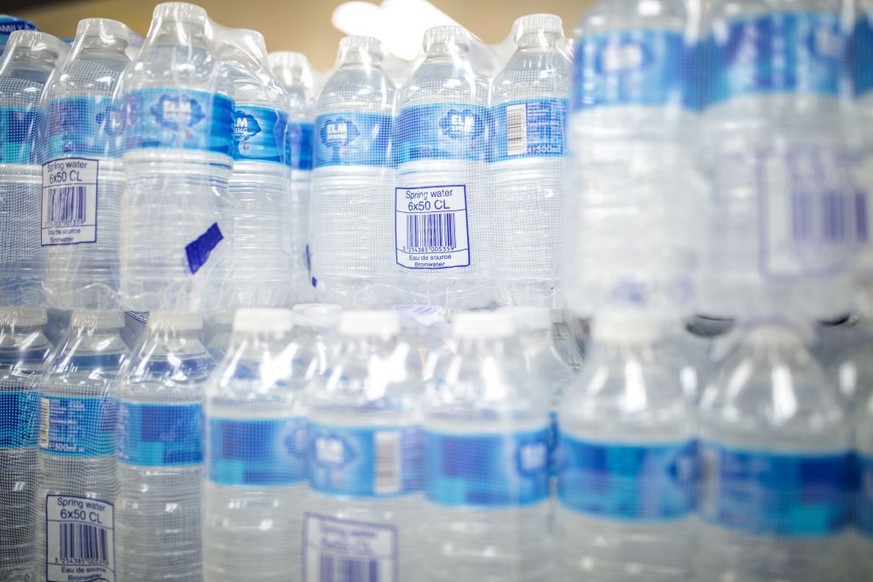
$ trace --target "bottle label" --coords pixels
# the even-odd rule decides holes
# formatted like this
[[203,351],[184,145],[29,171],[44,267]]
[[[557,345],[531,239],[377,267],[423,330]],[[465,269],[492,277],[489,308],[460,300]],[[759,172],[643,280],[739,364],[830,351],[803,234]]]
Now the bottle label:
[[122,463],[141,466],[172,466],[195,465],[202,463],[202,407],[200,403],[180,404],[148,404],[129,402],[121,402],[119,406],[119,420],[117,440],[117,459]]
[[182,149],[207,152],[231,156],[233,137],[233,101],[226,96],[205,91],[178,89],[142,89],[129,92],[125,97],[126,150],[147,149]]
[[542,99],[515,102],[499,105],[492,109],[494,124],[493,151],[490,162],[500,162],[521,158],[542,157],[563,157],[565,153],[565,136],[567,99]]
[[46,561],[45,566],[46,582],[115,582],[114,505],[105,501],[81,497],[49,495],[45,498],[46,508]]
[[864,455],[855,455],[854,459],[856,466],[856,476],[857,482],[855,483],[856,499],[857,499],[854,519],[857,530],[867,537],[873,538],[873,457]]
[[873,90],[873,67],[868,66],[873,60],[873,11],[869,11],[862,14],[858,20],[853,34],[851,54],[853,85],[856,96],[860,97],[866,95]]
[[289,122],[288,127],[288,139],[287,141],[288,151],[286,155],[286,160],[289,166],[294,170],[311,171],[313,164],[313,142],[314,128],[312,123]]
[[708,99],[712,102],[719,102],[746,95],[774,93],[816,94],[823,96],[835,96],[840,92],[841,78],[846,72],[847,41],[841,29],[838,15],[825,12],[775,12],[763,16],[733,21],[724,29],[717,29],[710,42],[714,69]]
[[54,99],[50,102],[49,110],[48,157],[53,158],[65,156],[113,157],[119,156],[120,143],[117,138],[122,134],[123,126],[120,113],[114,109],[112,98],[105,96]]
[[437,186],[408,188],[401,187],[395,188],[395,262],[406,269],[427,270],[467,267],[471,264],[470,253],[466,185]]
[[285,146],[287,138],[287,113],[261,107],[251,106],[237,106],[233,113],[233,159],[239,161],[252,161],[285,163]]
[[100,163],[97,159],[79,158],[62,158],[45,163],[42,168],[41,246],[52,246],[97,243],[98,204],[98,180]]
[[687,56],[684,40],[680,33],[663,30],[627,30],[605,34],[584,36],[576,42],[574,66],[574,111],[578,111],[608,106],[636,105],[657,107],[670,106],[681,107],[684,101],[684,67]]
[[314,128],[314,142],[315,168],[330,166],[363,166],[384,167],[389,165],[389,150],[393,120],[391,115],[367,113],[346,112],[317,116]]
[[0,392],[0,449],[12,449],[36,446],[39,424],[37,415],[39,398],[38,391],[16,391],[14,392]]
[[636,446],[588,442],[565,436],[561,440],[562,461],[558,477],[558,496],[563,506],[574,511],[612,519],[643,521],[664,521],[684,518],[693,512],[695,506],[696,448],[694,442],[682,442],[651,446]]
[[402,426],[362,428],[352,428],[310,423],[309,428],[310,453],[312,461],[310,468],[310,485],[313,490],[330,494],[367,498],[403,495],[421,491],[423,487],[423,472],[421,444],[421,432],[418,427]]
[[303,582],[398,582],[398,533],[394,526],[354,521],[308,513],[304,515],[303,538]]
[[237,420],[213,418],[208,421],[210,450],[207,462],[209,479],[215,483],[225,485],[244,485],[277,486],[299,483],[307,479],[307,431],[305,418],[296,418],[260,420]]
[[396,124],[394,142],[394,160],[396,165],[423,160],[452,160],[485,161],[491,132],[491,119],[487,108],[482,106],[459,104],[429,104],[407,107],[400,111]]
[[533,505],[549,498],[548,426],[538,430],[508,434],[464,435],[425,431],[426,496],[429,501],[445,506],[506,507]]
[[41,396],[40,401],[40,422],[39,445],[42,451],[54,455],[80,457],[97,457],[115,454],[115,434],[117,423],[117,399],[105,397],[80,398],[72,397]]
[[706,521],[727,528],[758,535],[799,536],[809,537],[830,535],[838,532],[848,524],[847,498],[850,482],[849,454],[821,455],[793,455],[731,450],[710,442],[704,442],[701,447],[702,489],[700,503],[700,515]]
[[23,109],[0,107],[0,164],[30,164],[35,162],[39,154],[33,146],[36,139],[36,132],[40,119],[40,114],[38,108],[28,109]]

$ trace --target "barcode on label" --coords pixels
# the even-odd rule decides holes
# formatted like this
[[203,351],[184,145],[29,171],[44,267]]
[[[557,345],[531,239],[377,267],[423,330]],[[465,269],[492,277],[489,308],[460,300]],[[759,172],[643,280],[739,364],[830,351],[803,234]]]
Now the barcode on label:
[[506,111],[507,141],[507,155],[524,155],[527,151],[527,108],[525,104],[509,105]]
[[318,582],[379,582],[379,564],[377,560],[365,559],[355,559],[345,558],[328,555],[322,555],[320,559],[320,565]]
[[82,562],[108,564],[109,560],[109,548],[107,530],[103,528],[87,524],[71,523],[60,523],[59,528],[59,556],[62,561]]
[[87,210],[86,204],[88,187],[84,186],[63,186],[61,187],[47,189],[47,205],[46,212],[47,226],[73,226],[86,224]]
[[407,228],[407,247],[413,249],[452,249],[456,247],[457,240],[456,231],[456,220],[454,214],[448,213],[441,214],[412,214],[406,216]]
[[45,398],[40,398],[40,419],[39,446],[42,448],[48,448],[49,444],[50,424],[50,401]]
[[375,493],[380,494],[398,493],[401,489],[400,433],[394,432],[377,432],[375,436]]
[[857,200],[839,193],[815,195],[795,193],[792,198],[791,212],[792,216],[792,237],[795,242],[805,244],[854,242],[856,238],[866,239],[866,233],[861,221],[857,221],[854,205],[863,206]]

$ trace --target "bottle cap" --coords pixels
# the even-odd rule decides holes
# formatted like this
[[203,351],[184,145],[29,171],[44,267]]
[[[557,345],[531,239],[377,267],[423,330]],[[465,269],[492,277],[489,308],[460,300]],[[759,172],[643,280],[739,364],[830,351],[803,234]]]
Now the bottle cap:
[[308,59],[303,53],[288,51],[276,51],[268,54],[268,62],[270,69],[277,78],[287,85],[292,86],[301,86],[307,88],[311,88],[313,83],[313,76],[311,66]]
[[399,315],[392,311],[344,311],[340,317],[339,334],[349,337],[378,337],[387,338],[398,334],[400,329]]
[[514,21],[512,29],[513,30],[512,37],[517,44],[525,34],[536,33],[553,33],[563,36],[563,23],[559,16],[551,14],[530,14],[519,18]]
[[507,313],[500,311],[474,311],[458,313],[454,316],[452,323],[452,333],[454,337],[464,339],[490,338],[494,339],[511,337],[513,330],[512,318]]
[[76,328],[107,329],[118,329],[124,327],[124,320],[121,312],[111,311],[76,310],[71,313],[70,326]]
[[208,19],[207,11],[202,7],[194,4],[182,2],[165,2],[155,6],[153,13],[153,19],[171,19],[181,21],[205,23]]
[[291,311],[286,309],[252,308],[238,310],[234,318],[233,329],[234,332],[252,333],[284,333],[290,331],[293,325]]
[[218,35],[218,46],[220,51],[223,47],[227,47],[239,50],[261,63],[266,62],[266,45],[263,35],[259,32],[251,29],[235,28],[222,28]]
[[594,319],[592,326],[592,336],[595,341],[611,344],[639,344],[652,343],[662,336],[664,326],[659,319],[648,317],[627,315],[629,316],[607,316]]
[[103,42],[107,44],[120,41],[127,45],[131,31],[124,23],[116,20],[104,18],[87,18],[79,21],[76,32],[76,39],[87,36],[90,37],[99,36]]
[[471,43],[471,37],[468,31],[463,27],[451,25],[438,26],[433,27],[425,31],[423,39],[423,45],[425,52],[428,52],[433,45],[438,44],[445,44],[449,43],[462,46],[469,47]]
[[295,305],[292,309],[292,313],[294,324],[308,327],[319,328],[333,328],[338,326],[342,309],[339,305],[333,304],[313,303],[311,304],[301,304]]
[[552,322],[551,312],[547,307],[505,307],[498,310],[504,313],[508,314],[516,330],[525,331],[545,330],[550,329]]
[[369,55],[370,60],[381,61],[383,55],[382,42],[373,37],[353,35],[344,37],[340,41],[337,56],[337,66],[349,61],[351,55],[361,55],[359,58],[353,59],[356,61],[363,61],[367,60],[363,55]]
[[15,326],[28,327],[43,326],[47,324],[47,311],[43,309],[15,308],[0,308],[0,325],[7,326]]
[[58,38],[50,34],[34,30],[16,30],[10,34],[7,45],[7,52],[11,51],[10,47],[18,47],[31,49],[35,51],[44,52],[57,56],[67,50],[65,44]]
[[201,330],[203,326],[202,316],[196,313],[186,312],[157,311],[149,313],[147,325],[150,330],[174,331],[192,331]]

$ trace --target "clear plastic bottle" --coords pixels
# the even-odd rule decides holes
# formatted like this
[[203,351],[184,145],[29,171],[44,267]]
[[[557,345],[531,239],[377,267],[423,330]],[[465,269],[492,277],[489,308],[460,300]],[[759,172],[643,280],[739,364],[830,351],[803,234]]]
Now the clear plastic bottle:
[[565,211],[564,176],[566,149],[565,131],[571,71],[571,57],[565,41],[561,18],[548,14],[532,14],[517,19],[513,26],[513,37],[518,49],[492,83],[491,98],[494,133],[491,146],[490,169],[494,192],[499,194],[500,202],[494,205],[494,220],[500,225],[496,233],[496,268],[500,301],[506,305],[558,307],[562,300],[559,288],[560,262],[563,252]]
[[0,14],[0,58],[1,58],[8,42],[10,34],[17,30],[38,30],[35,24],[20,18],[4,14]]
[[453,351],[440,360],[434,380],[430,384],[424,408],[425,476],[426,503],[421,517],[419,579],[429,582],[467,581],[496,582],[545,582],[555,579],[551,534],[549,530],[549,478],[548,455],[550,394],[539,382],[524,373],[519,342],[513,340],[513,324],[508,314],[497,312],[461,312],[452,321]]
[[574,77],[567,134],[570,160],[567,197],[569,204],[564,290],[570,308],[587,316],[629,312],[679,317],[687,313],[695,294],[695,272],[707,186],[693,161],[697,115],[684,74],[688,45],[696,39],[686,37],[689,19],[684,0],[600,0],[584,14],[575,31]]
[[722,362],[718,378],[705,389],[700,406],[701,487],[699,502],[700,526],[696,533],[695,580],[702,582],[730,580],[758,581],[789,580],[793,582],[836,581],[847,580],[846,540],[847,536],[850,435],[851,428],[835,385],[827,377],[806,348],[812,332],[808,327],[786,320],[765,320],[740,324],[738,330],[739,343],[732,354]]
[[292,309],[293,328],[290,337],[289,352],[292,360],[291,381],[297,387],[304,390],[309,389],[312,383],[317,379],[329,374],[334,364],[338,347],[336,335],[340,320],[341,309],[340,305],[316,303],[312,304],[297,304]]
[[43,274],[40,245],[40,208],[43,171],[41,166],[44,156],[38,135],[41,110],[40,96],[59,58],[65,51],[60,40],[46,33],[28,30],[19,30],[12,33],[0,64],[0,186],[0,305],[9,306],[42,305],[41,281]]
[[869,396],[859,407],[861,411],[855,424],[855,435],[854,458],[856,474],[854,483],[853,518],[852,553],[850,557],[850,580],[873,580],[873,396]]
[[311,192],[311,182],[315,105],[315,97],[313,73],[308,60],[301,52],[280,51],[268,54],[268,61],[271,71],[290,97],[290,107],[288,111],[288,156],[287,161],[291,168],[291,196],[288,210],[290,245],[293,255],[293,272],[292,293],[295,303],[304,303],[314,300],[314,292],[310,280],[309,249],[309,215]]
[[873,329],[870,319],[851,316],[838,325],[819,325],[817,331],[817,340],[812,347],[812,352],[828,376],[830,382],[838,386],[848,414],[857,422],[860,415],[864,415],[864,407],[873,394],[873,360],[870,356],[873,352]]
[[317,102],[313,142],[312,198],[310,208],[310,254],[313,284],[319,301],[337,303],[346,307],[388,307],[394,303],[392,215],[391,178],[391,136],[395,95],[394,85],[382,69],[383,50],[380,41],[370,37],[352,36],[340,40],[336,69],[324,85]]
[[39,402],[34,379],[47,358],[51,345],[43,330],[47,322],[45,310],[29,309],[0,308],[0,579],[10,582],[29,582],[33,581],[37,522],[36,515],[38,435],[39,421],[38,414]]
[[66,566],[72,562],[81,567],[87,567],[90,575],[115,580],[115,549],[114,545],[115,503],[118,487],[116,472],[115,437],[117,418],[117,376],[128,355],[128,349],[119,332],[124,325],[121,312],[95,311],[72,311],[69,328],[53,350],[39,379],[40,401],[38,528],[36,572],[38,581],[75,582],[77,575]]
[[230,299],[224,283],[228,276],[233,225],[227,189],[232,170],[233,104],[228,87],[222,85],[219,63],[211,47],[213,30],[204,8],[187,3],[171,2],[156,5],[150,30],[142,48],[124,75],[120,92],[125,120],[124,164],[128,185],[122,202],[121,275],[122,298],[128,308],[140,311],[162,310],[207,312],[227,307]]
[[656,348],[664,327],[659,321],[633,317],[595,318],[592,331],[593,345],[576,384],[567,390],[559,406],[560,446],[561,461],[558,474],[558,504],[555,535],[562,580],[594,580],[614,582],[631,580],[672,581],[689,579],[696,480],[695,416],[692,404],[688,401],[674,372],[676,365],[668,361]]
[[60,309],[97,309],[110,310],[119,308],[119,266],[120,206],[125,184],[118,138],[122,129],[120,117],[112,101],[117,82],[130,61],[126,53],[131,32],[123,23],[111,19],[89,18],[79,22],[70,54],[44,91],[48,118],[47,161],[43,182],[41,243],[45,258],[45,274],[44,287],[49,304]]
[[494,224],[489,193],[486,161],[491,131],[488,109],[488,80],[476,71],[470,56],[472,38],[466,30],[457,26],[438,26],[425,32],[423,46],[426,57],[399,92],[393,147],[397,174],[393,201],[395,218],[396,269],[400,271],[401,300],[408,304],[428,304],[457,309],[489,306],[495,297],[491,273],[494,261]]
[[423,477],[420,404],[424,385],[409,366],[410,346],[397,338],[400,332],[399,314],[393,311],[347,311],[341,315],[339,330],[339,348],[329,374],[313,384],[309,400],[308,440],[311,453],[309,484],[304,525],[304,571],[306,580],[331,580],[334,572],[345,572],[348,580],[373,578],[372,572],[393,572],[396,580],[418,579],[422,571],[417,552],[417,531],[420,523]]
[[307,464],[305,408],[301,389],[290,382],[291,362],[288,349],[292,320],[290,311],[273,309],[242,309],[235,316],[233,338],[228,354],[215,371],[206,391],[205,410],[206,422],[203,551],[204,582],[234,582],[251,579],[266,582],[299,580],[303,502],[306,490]]
[[710,4],[710,61],[713,69],[707,78],[707,102],[702,119],[702,146],[704,167],[713,188],[706,223],[708,249],[701,273],[702,308],[707,312],[759,318],[787,312],[798,318],[819,319],[850,311],[853,298],[848,267],[864,229],[857,216],[859,187],[854,178],[858,144],[849,110],[848,37],[845,22],[845,0],[713,0]]
[[119,378],[119,403],[117,445],[117,473],[119,485],[115,520],[117,560],[116,579],[130,582],[173,581],[200,582],[202,578],[201,541],[202,415],[203,388],[215,363],[200,340],[203,325],[200,315],[190,313],[152,312],[149,316],[146,339],[132,356]]

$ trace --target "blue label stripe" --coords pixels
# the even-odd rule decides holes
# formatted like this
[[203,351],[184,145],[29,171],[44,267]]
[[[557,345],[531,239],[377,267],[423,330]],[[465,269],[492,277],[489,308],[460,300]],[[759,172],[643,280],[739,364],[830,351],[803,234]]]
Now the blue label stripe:
[[113,103],[110,97],[97,96],[56,99],[49,103],[49,124],[48,151],[49,159],[65,156],[78,156],[115,157],[119,155],[121,145],[119,138],[122,133],[121,113],[113,108]]
[[483,106],[468,104],[428,104],[408,107],[400,111],[396,123],[393,147],[395,154],[394,159],[395,165],[422,160],[452,160],[485,161],[493,129],[493,124],[489,110]]
[[288,139],[287,143],[288,151],[286,158],[288,165],[293,169],[308,171],[312,169],[313,165],[313,148],[314,126],[312,123],[304,122],[289,122],[288,127]]
[[252,106],[238,106],[233,113],[233,156],[236,161],[249,161],[272,162],[282,164],[286,163],[287,119],[286,113],[267,108]]
[[59,456],[92,457],[113,455],[115,451],[115,435],[117,424],[118,403],[116,399],[104,397],[90,398],[73,398],[50,396],[42,396],[40,404],[41,426],[40,448],[43,452]]
[[567,99],[538,99],[506,103],[492,108],[494,130],[493,149],[489,161],[498,162],[521,158],[552,157],[562,157],[566,154],[565,141]]
[[117,441],[118,460],[129,465],[150,466],[173,466],[194,465],[202,463],[202,407],[201,403],[177,404],[146,404],[130,402],[121,402],[119,408],[119,417]]
[[289,418],[262,420],[235,420],[211,418],[208,422],[208,437],[209,447],[207,454],[208,477],[212,482],[225,485],[277,486],[298,483],[307,479],[307,451],[306,422],[304,418]]
[[856,24],[852,40],[850,53],[853,83],[856,96],[863,96],[873,90],[873,52],[873,11],[861,15]]
[[391,115],[366,113],[345,112],[316,116],[313,139],[314,143],[315,168],[330,166],[362,166],[385,167],[390,163],[390,148],[393,119]]
[[855,508],[854,521],[856,529],[867,537],[873,538],[873,456],[863,455],[853,455],[855,483],[853,489],[855,493]]
[[18,391],[14,392],[0,392],[0,449],[7,448],[20,448],[36,446],[37,442],[37,432],[39,427],[38,412],[39,396],[36,391]]
[[31,164],[39,162],[37,158],[40,154],[34,146],[37,137],[36,133],[42,116],[38,108],[35,106],[31,109],[0,107],[0,163],[7,164]]

